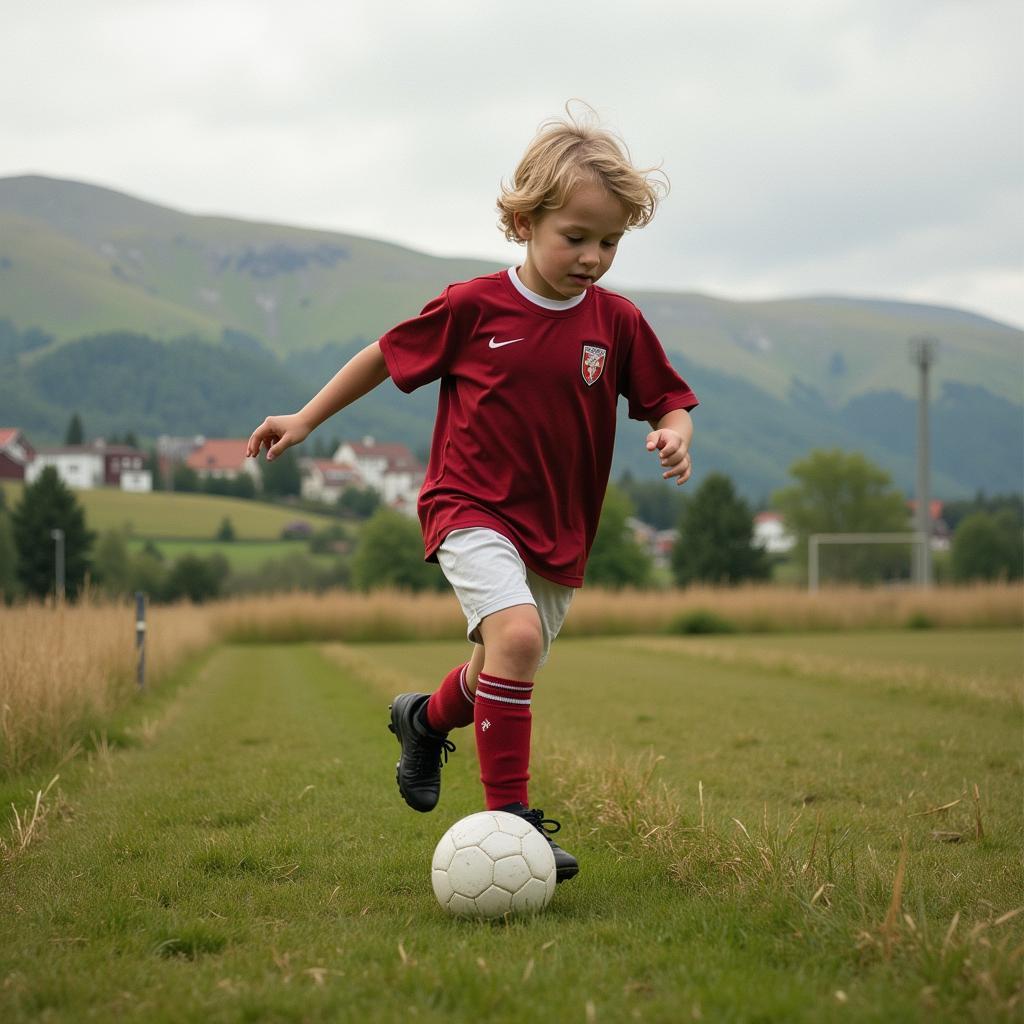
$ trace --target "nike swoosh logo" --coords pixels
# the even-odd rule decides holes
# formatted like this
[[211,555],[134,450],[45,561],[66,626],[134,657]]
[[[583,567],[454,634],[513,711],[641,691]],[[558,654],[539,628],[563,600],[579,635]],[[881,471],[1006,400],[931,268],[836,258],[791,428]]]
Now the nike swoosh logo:
[[519,342],[526,339],[524,338],[512,339],[512,340],[500,342],[496,342],[495,337],[492,336],[489,343],[489,348],[495,349]]

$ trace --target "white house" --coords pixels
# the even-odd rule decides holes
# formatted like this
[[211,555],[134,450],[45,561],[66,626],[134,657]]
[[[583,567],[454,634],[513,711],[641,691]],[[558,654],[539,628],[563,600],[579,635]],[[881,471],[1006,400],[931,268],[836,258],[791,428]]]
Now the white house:
[[787,530],[781,514],[770,511],[764,511],[756,514],[754,518],[754,526],[752,542],[755,547],[760,547],[770,554],[783,554],[792,550],[796,542],[794,537]]
[[77,489],[90,489],[102,487],[104,483],[104,455],[101,450],[87,446],[76,446],[49,447],[37,449],[36,456],[25,469],[25,480],[27,484],[35,483],[47,467],[53,466],[62,482],[69,487]]
[[343,492],[352,487],[365,487],[363,479],[357,468],[352,464],[331,460],[307,458],[300,460],[301,479],[301,495],[304,499],[331,504],[335,504]]
[[366,485],[381,494],[384,503],[404,510],[415,509],[416,500],[426,472],[406,445],[398,443],[377,443],[373,437],[366,437],[360,442],[343,442],[332,457],[335,463],[346,463],[356,468]]
[[122,445],[107,445],[102,439],[87,445],[71,445],[39,449],[25,471],[25,483],[34,483],[47,466],[54,466],[62,482],[72,488],[89,489],[107,486],[135,492],[147,492],[152,490],[152,474],[144,468],[144,453],[130,446]]

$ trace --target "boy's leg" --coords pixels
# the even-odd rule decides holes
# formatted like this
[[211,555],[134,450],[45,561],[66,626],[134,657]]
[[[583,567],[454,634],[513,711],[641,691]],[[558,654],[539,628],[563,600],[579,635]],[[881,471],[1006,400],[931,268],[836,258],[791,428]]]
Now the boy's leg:
[[419,693],[399,694],[392,703],[389,729],[398,739],[402,747],[402,754],[396,766],[396,777],[400,793],[410,807],[423,812],[432,810],[439,800],[441,764],[455,747],[446,737],[450,730],[471,725],[474,719],[474,694],[478,674],[483,663],[483,647],[476,644],[470,661],[451,670],[433,694]]
[[532,718],[530,707],[534,677],[541,658],[543,641],[539,617],[535,605],[518,605],[494,613],[484,618],[480,625],[484,651],[483,667],[478,679],[475,706],[475,734],[487,809],[497,809],[516,802],[528,806],[527,788]]
[[562,882],[575,876],[580,868],[576,858],[555,843],[548,833],[560,829],[558,823],[544,818],[543,811],[530,808],[527,789],[532,725],[531,703],[534,677],[545,653],[544,629],[536,606],[527,605],[508,608],[485,618],[480,627],[484,643],[484,657],[476,691],[475,716],[476,742],[487,809],[507,811],[524,818],[545,837],[551,847],[556,866],[556,881]]
[[474,692],[468,687],[468,678],[470,663],[464,663],[451,670],[425,704],[423,713],[426,724],[434,731],[445,734],[454,729],[471,725],[474,719]]

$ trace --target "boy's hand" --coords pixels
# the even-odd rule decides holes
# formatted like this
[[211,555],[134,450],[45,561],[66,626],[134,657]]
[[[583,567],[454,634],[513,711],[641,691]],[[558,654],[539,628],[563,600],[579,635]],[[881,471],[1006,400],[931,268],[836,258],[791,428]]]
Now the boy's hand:
[[677,485],[684,483],[691,475],[691,460],[687,444],[676,430],[665,428],[650,431],[647,437],[646,446],[648,451],[658,451],[661,465],[664,470],[663,479],[676,478]]
[[287,415],[267,417],[264,421],[253,433],[248,442],[246,453],[248,457],[258,457],[263,446],[267,449],[267,460],[272,461],[290,447],[303,441],[311,431],[298,414]]

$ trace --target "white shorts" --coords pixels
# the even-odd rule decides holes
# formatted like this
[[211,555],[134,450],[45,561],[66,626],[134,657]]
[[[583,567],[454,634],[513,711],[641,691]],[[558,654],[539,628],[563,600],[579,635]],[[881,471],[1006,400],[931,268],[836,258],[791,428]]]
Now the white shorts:
[[479,628],[481,620],[488,615],[513,606],[528,604],[536,606],[542,629],[543,646],[540,664],[546,662],[551,644],[560,631],[574,594],[574,589],[545,579],[527,568],[515,547],[507,538],[492,529],[475,527],[453,531],[447,535],[437,552],[438,561],[445,576],[453,588],[467,620],[467,638],[474,643],[482,643]]

